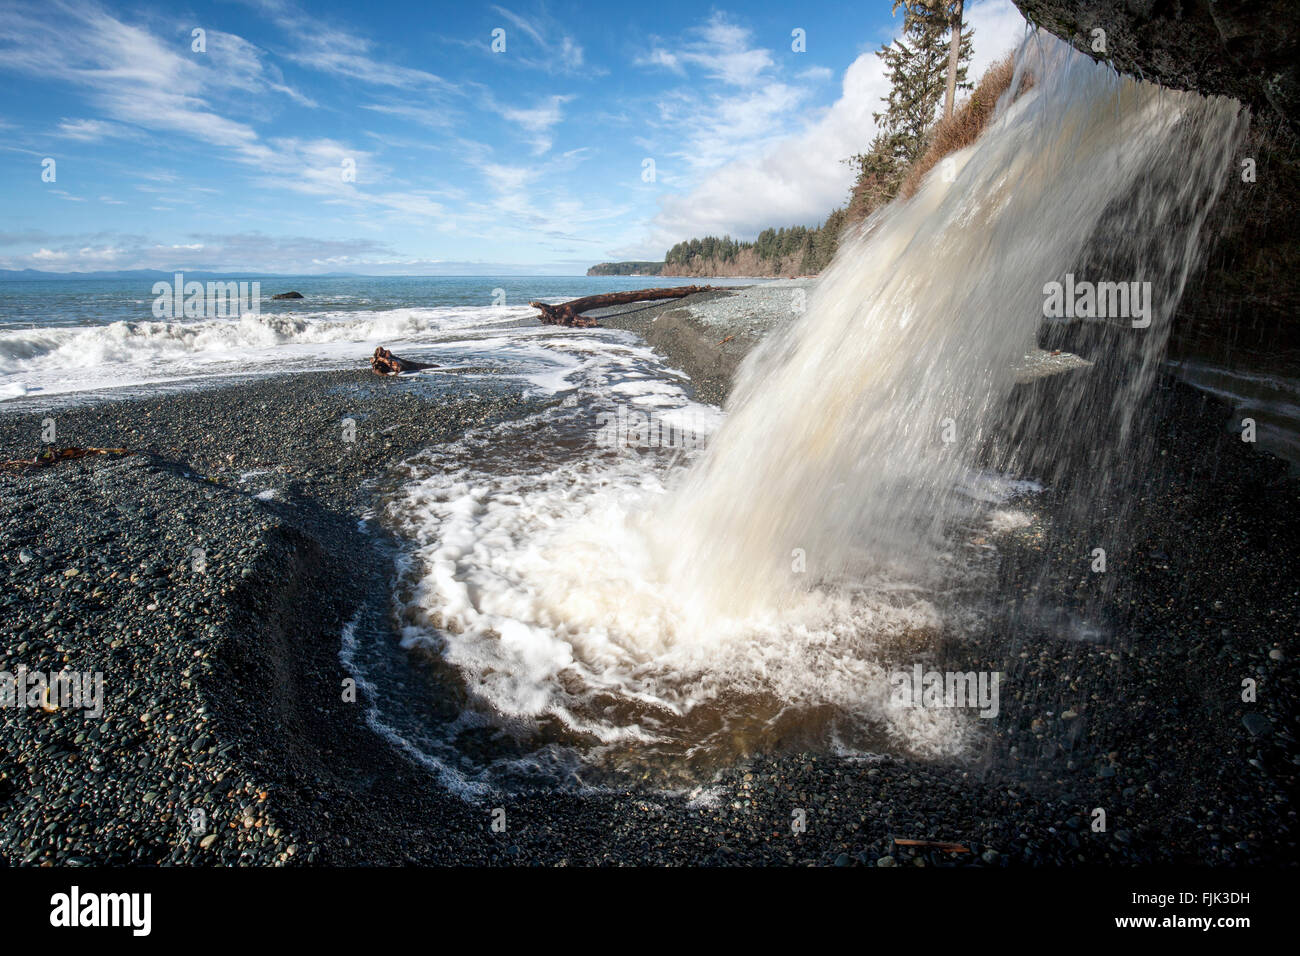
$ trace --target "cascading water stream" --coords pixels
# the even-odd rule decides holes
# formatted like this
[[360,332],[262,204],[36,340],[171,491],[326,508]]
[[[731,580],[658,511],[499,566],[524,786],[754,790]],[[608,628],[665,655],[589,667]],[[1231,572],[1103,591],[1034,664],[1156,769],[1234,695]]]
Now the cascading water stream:
[[[1163,354],[1170,319],[1201,244],[1200,225],[1224,182],[1241,128],[1237,103],[1170,91],[1119,76],[1053,39],[1036,34],[1019,53],[1016,75],[994,121],[975,145],[947,158],[912,199],[891,203],[845,243],[808,303],[807,317],[766,341],[739,373],[725,425],[663,512],[663,560],[673,568],[673,589],[701,622],[776,602],[796,587],[854,582],[873,566],[904,561],[911,576],[936,570],[935,553],[947,547],[945,531],[969,506],[965,479],[1011,393],[1019,361],[1033,346],[1044,315],[1044,284],[1078,273],[1079,282],[1149,282],[1149,315],[1111,317],[1112,334],[1129,339],[1121,359],[1134,365],[1121,392],[1102,396],[1124,431]],[[1097,445],[1119,444],[1123,436],[1098,430]]]
[[[1223,183],[1245,123],[1237,103],[1164,90],[1123,77],[1037,32],[1022,45],[1013,82],[980,140],[937,166],[913,197],[889,205],[847,238],[798,319],[769,337],[743,365],[721,426],[688,469],[673,468],[665,455],[617,453],[603,446],[591,421],[631,407],[663,416],[711,416],[620,344],[572,333],[555,342],[577,357],[570,381],[582,397],[528,420],[432,450],[411,463],[412,480],[390,504],[386,520],[417,547],[399,563],[398,614],[405,646],[428,649],[464,705],[454,722],[422,736],[420,749],[462,778],[484,767],[462,744],[488,726],[508,731],[533,767],[562,750],[613,766],[663,756],[686,762],[771,745],[895,746],[930,756],[962,752],[971,723],[949,712],[889,707],[888,657],[964,627],[962,600],[986,580],[965,556],[971,537],[989,527],[989,506],[1018,487],[980,467],[984,450],[997,443],[1017,370],[1044,323],[1044,285],[1076,274],[1079,281],[1149,283],[1127,314],[1103,321],[1120,374],[1078,383],[1081,405],[1098,424],[1099,467],[1116,467],[1133,414],[1158,367],[1172,313],[1201,248],[1201,226]],[[1006,462],[1030,458],[1012,447]]]

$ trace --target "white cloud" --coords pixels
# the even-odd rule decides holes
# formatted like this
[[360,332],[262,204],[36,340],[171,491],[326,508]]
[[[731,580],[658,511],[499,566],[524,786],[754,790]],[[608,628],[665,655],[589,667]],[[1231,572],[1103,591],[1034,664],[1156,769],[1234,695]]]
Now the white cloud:
[[685,71],[681,62],[675,54],[661,47],[655,47],[646,55],[635,60],[636,65],[650,67],[660,67],[683,76]]
[[[566,33],[558,22],[546,15],[530,19],[501,6],[493,6],[492,10],[502,17],[511,26],[507,30],[507,50],[511,55],[504,61],[510,65],[517,65],[556,74],[581,74],[586,76],[601,75],[604,71],[586,64],[584,49],[572,36]],[[540,48],[540,56],[519,53],[519,33],[526,37],[530,44]]]
[[707,78],[740,87],[751,86],[775,64],[770,50],[750,46],[751,34],[749,30],[729,20],[724,13],[715,12],[704,25],[687,30],[683,38],[673,44],[674,50],[668,50],[660,39],[646,56],[637,60],[637,65],[652,67],[658,66],[681,73],[687,65],[700,68]]
[[[727,162],[703,175],[692,189],[667,195],[645,238],[619,253],[657,256],[676,241],[712,233],[751,237],[764,227],[821,222],[831,210],[845,203],[853,174],[841,160],[862,151],[876,133],[872,114],[889,88],[879,58],[872,52],[860,55],[844,72],[840,97],[830,107],[807,117],[793,133],[782,127],[789,122],[791,105],[797,98],[771,91],[768,109],[762,97],[731,102],[736,111],[728,116],[719,111],[699,122],[691,144],[710,160],[747,143],[761,143],[763,148]],[[1025,21],[1010,0],[978,0],[967,7],[967,19],[975,31],[971,75],[977,79],[991,63],[1018,45],[1024,34]],[[733,60],[719,59],[714,74],[729,83],[748,76],[751,88],[760,76],[746,65],[762,62],[759,57],[741,57]],[[709,33],[736,45],[743,38],[734,30]]]
[[119,124],[100,120],[88,119],[65,119],[60,122],[56,135],[65,138],[87,142],[94,142],[109,138],[125,138],[134,135],[133,131]]
[[570,95],[552,95],[539,102],[536,106],[529,108],[506,107],[493,104],[493,108],[508,122],[520,127],[527,133],[535,155],[540,155],[549,151],[553,142],[551,130],[563,120],[563,105],[574,98]]

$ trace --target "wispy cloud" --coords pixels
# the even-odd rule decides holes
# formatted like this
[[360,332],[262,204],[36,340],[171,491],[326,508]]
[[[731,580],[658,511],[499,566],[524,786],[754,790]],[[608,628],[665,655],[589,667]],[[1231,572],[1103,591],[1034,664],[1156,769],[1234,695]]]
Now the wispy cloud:
[[86,142],[94,142],[110,138],[131,138],[137,136],[138,132],[120,124],[101,120],[89,119],[63,119],[54,134],[62,138]]
[[[493,6],[492,10],[507,22],[507,56],[501,58],[504,63],[561,75],[584,75],[590,77],[604,75],[604,70],[587,63],[584,49],[578,41],[554,19],[543,13],[530,18],[502,6]],[[518,33],[526,42],[520,45]]]
[[540,155],[549,151],[553,143],[552,129],[563,120],[563,106],[575,97],[569,95],[552,95],[541,100],[531,107],[513,107],[499,105],[493,101],[490,106],[509,123],[521,129],[530,141],[535,155]]
[[455,125],[455,117],[445,110],[404,102],[376,103],[362,104],[360,108],[381,114],[395,117],[430,129],[445,130]]
[[698,68],[706,78],[739,87],[753,86],[775,65],[771,50],[752,46],[752,31],[731,20],[725,13],[715,12],[704,24],[689,29],[669,47],[662,39],[656,40],[650,51],[636,61],[639,66],[661,67],[683,74],[688,66]]
[[426,71],[396,64],[372,55],[373,45],[367,40],[339,31],[309,32],[302,37],[302,48],[288,55],[290,60],[304,67],[375,86],[390,87],[410,92],[458,92],[458,86],[437,75]]
[[[337,239],[297,236],[270,236],[256,230],[230,234],[195,233],[185,236],[182,242],[166,243],[139,234],[119,233],[72,234],[61,236],[39,235],[40,248],[29,254],[0,256],[0,269],[30,268],[75,271],[153,269],[203,269],[260,272],[295,271],[305,262],[356,264],[372,258],[392,258],[396,253],[386,241],[363,239]],[[1,235],[0,246],[9,245]]]
[[[285,85],[278,70],[263,65],[260,49],[230,33],[209,32],[207,54],[192,52],[188,44],[165,41],[142,26],[123,22],[96,5],[72,3],[57,8],[66,19],[48,16],[34,8],[6,7],[0,14],[0,69],[62,79],[83,89],[107,119],[68,120],[59,128],[63,136],[86,141],[142,129],[215,147],[237,163],[252,168],[254,184],[318,197],[323,200],[410,218],[443,215],[444,207],[420,191],[374,189],[382,169],[371,153],[328,138],[262,137],[250,123],[219,110],[214,101],[233,91],[244,95],[241,112],[247,114],[246,94],[285,95],[304,106],[313,102]],[[314,66],[385,85],[441,84],[433,75],[375,63],[360,55],[366,44],[337,33],[321,33],[309,41],[321,56]],[[152,209],[163,212],[186,200],[173,194]]]
[[804,107],[812,94],[815,77],[798,82],[784,79],[771,50],[755,45],[752,31],[718,12],[670,43],[659,37],[636,65],[651,70],[666,70],[687,80],[660,94],[652,104],[654,111],[645,145],[657,157],[674,159],[678,168],[697,172],[714,168],[760,150],[789,132],[791,124],[802,120]]
[[391,57],[380,52],[372,40],[326,22],[321,15],[307,11],[285,0],[262,0],[251,3],[294,40],[295,46],[285,57],[302,67],[377,87],[387,87],[412,92],[458,92],[456,85],[433,73],[394,62]]

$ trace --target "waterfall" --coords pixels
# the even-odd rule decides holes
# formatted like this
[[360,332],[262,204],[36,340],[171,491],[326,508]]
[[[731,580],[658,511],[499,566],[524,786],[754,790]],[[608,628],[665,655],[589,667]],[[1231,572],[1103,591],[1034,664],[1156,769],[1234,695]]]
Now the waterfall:
[[[1055,465],[1067,445],[1084,449],[1099,481],[1143,466],[1134,425],[1159,365],[1178,300],[1198,261],[1206,217],[1228,176],[1246,120],[1237,102],[1166,90],[1120,76],[1044,33],[1030,33],[1018,53],[1014,80],[978,141],[936,165],[913,196],[886,205],[848,236],[800,311],[746,359],[720,424],[686,469],[601,444],[589,420],[624,421],[629,406],[660,416],[694,413],[676,378],[657,377],[643,356],[608,329],[548,339],[551,349],[570,349],[575,395],[542,415],[427,451],[388,513],[400,534],[420,545],[400,566],[398,605],[405,646],[428,648],[469,704],[436,745],[439,760],[465,760],[455,740],[483,725],[504,728],[532,756],[572,747],[598,762],[696,761],[767,745],[898,747],[926,756],[962,753],[976,730],[953,710],[890,706],[890,668],[925,654],[938,637],[960,636],[987,605],[989,577],[971,556],[997,552],[987,540],[1032,520],[1023,510],[998,510],[1014,490],[1045,484],[1059,497]],[[1021,367],[1047,328],[1082,331],[1094,367],[1062,381],[1069,434],[1025,427],[1034,403],[1010,400]],[[1087,510],[1086,488],[1069,500]]]
[[1244,123],[1237,102],[1172,91],[1118,75],[1046,34],[1036,33],[1019,50],[1015,78],[978,142],[938,164],[913,198],[893,201],[846,238],[798,319],[754,351],[739,371],[724,425],[662,513],[660,551],[686,612],[700,622],[781,602],[791,591],[855,581],[875,567],[905,567],[909,576],[940,574],[945,531],[969,508],[977,453],[990,442],[1024,356],[1033,348],[1046,314],[1063,305],[1071,316],[1084,290],[1093,292],[1092,312],[1124,312],[1094,319],[1116,343],[1108,358],[1126,367],[1086,396],[1100,457],[1122,443],[1164,351],[1171,317],[1202,245],[1201,225],[1227,178]]

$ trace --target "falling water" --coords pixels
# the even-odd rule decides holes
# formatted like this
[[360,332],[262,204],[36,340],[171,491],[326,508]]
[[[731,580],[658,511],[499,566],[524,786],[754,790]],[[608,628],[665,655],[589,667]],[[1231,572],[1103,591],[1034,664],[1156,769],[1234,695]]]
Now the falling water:
[[1027,39],[995,120],[976,143],[938,166],[915,196],[883,208],[844,244],[808,302],[807,315],[767,341],[740,370],[723,429],[664,511],[664,559],[672,565],[675,590],[701,619],[778,602],[794,588],[853,582],[874,566],[903,563],[911,576],[936,571],[948,528],[968,509],[976,454],[986,443],[1044,320],[1045,284],[1056,281],[1149,283],[1150,315],[1113,317],[1105,326],[1120,344],[1111,357],[1132,367],[1107,381],[1094,438],[1097,446],[1121,446],[1165,347],[1169,322],[1201,247],[1201,225],[1225,181],[1242,126],[1236,101],[1171,91],[1121,76],[1039,33]]
[[965,557],[1000,520],[987,504],[1007,495],[1006,467],[1019,479],[1047,478],[1024,464],[1052,456],[1016,446],[1005,426],[1017,371],[1044,326],[1045,285],[1057,281],[1146,283],[1138,312],[1084,323],[1098,332],[1097,368],[1072,383],[1077,423],[1103,472],[1136,465],[1123,450],[1164,348],[1171,318],[1198,257],[1203,223],[1227,176],[1244,121],[1236,102],[1165,90],[1119,76],[1044,34],[1030,34],[1018,54],[1014,79],[980,140],[936,166],[913,196],[884,207],[848,237],[796,320],[767,339],[744,363],[720,428],[688,469],[672,468],[655,456],[616,454],[598,446],[589,416],[632,400],[663,409],[677,386],[653,383],[643,359],[616,340],[565,334],[583,394],[537,418],[430,450],[387,513],[403,537],[421,543],[399,566],[398,606],[405,647],[425,647],[463,704],[455,720],[421,745],[436,761],[465,768],[463,741],[491,728],[516,738],[515,754],[567,748],[620,763],[656,752],[687,760],[778,743],[882,742],[928,755],[961,752],[970,723],[942,710],[888,707],[889,655],[963,630],[962,596],[986,582]]

